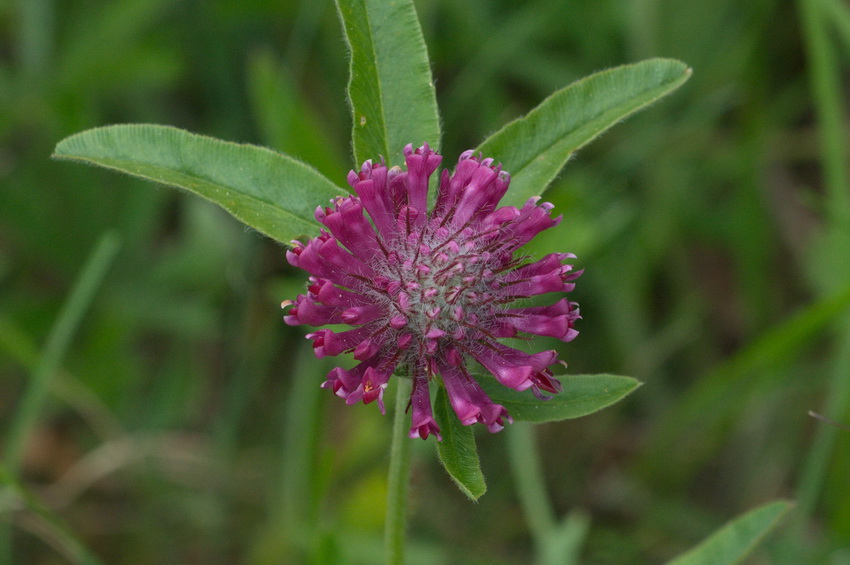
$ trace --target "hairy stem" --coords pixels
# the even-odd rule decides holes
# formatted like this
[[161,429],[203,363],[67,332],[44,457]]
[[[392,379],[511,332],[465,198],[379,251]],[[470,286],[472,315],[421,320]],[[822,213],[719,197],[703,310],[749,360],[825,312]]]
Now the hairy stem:
[[409,426],[406,410],[410,397],[412,384],[410,379],[398,377],[394,379],[397,387],[389,470],[388,487],[387,512],[385,526],[385,546],[386,560],[389,565],[402,565],[404,561],[404,554],[406,523],[406,515],[411,455],[411,441],[407,436]]

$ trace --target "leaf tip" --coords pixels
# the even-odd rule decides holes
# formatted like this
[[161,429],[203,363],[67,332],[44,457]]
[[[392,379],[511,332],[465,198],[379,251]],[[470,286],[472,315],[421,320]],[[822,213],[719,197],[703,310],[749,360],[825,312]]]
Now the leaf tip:
[[477,504],[479,500],[487,491],[487,487],[482,478],[482,482],[479,488],[475,489],[475,491],[472,490],[465,485],[462,485],[459,481],[455,480],[456,483],[459,489],[463,494],[467,496],[471,502]]

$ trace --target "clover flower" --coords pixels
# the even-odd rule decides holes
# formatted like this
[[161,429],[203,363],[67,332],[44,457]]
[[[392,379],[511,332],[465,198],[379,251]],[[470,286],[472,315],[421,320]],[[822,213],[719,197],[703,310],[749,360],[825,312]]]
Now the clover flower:
[[553,253],[533,262],[517,251],[540,232],[558,224],[562,218],[549,215],[553,205],[532,198],[522,207],[496,207],[510,185],[510,174],[468,150],[460,158],[453,174],[443,169],[433,209],[427,211],[429,179],[443,159],[426,145],[417,149],[405,147],[406,170],[365,161],[359,173],[351,171],[347,178],[356,195],[334,199],[332,208],[318,208],[314,216],[326,229],[305,244],[296,240],[287,255],[288,262],[310,273],[308,292],[282,304],[291,307],[284,318],[287,325],[347,324],[354,329],[337,332],[323,328],[307,335],[318,358],[351,352],[360,363],[351,369],[333,368],[322,385],[350,403],[377,401],[384,413],[383,392],[394,371],[412,378],[410,438],[441,437],[432,412],[428,383],[438,377],[445,387],[453,410],[464,425],[481,422],[493,433],[512,421],[504,406],[492,402],[466,367],[475,360],[503,385],[516,390],[531,389],[539,399],[562,388],[548,367],[558,362],[555,350],[531,354],[506,346],[498,340],[529,333],[571,341],[577,334],[573,324],[580,317],[577,304],[564,298],[548,306],[511,305],[540,294],[571,291],[581,271],[572,272],[571,253]]

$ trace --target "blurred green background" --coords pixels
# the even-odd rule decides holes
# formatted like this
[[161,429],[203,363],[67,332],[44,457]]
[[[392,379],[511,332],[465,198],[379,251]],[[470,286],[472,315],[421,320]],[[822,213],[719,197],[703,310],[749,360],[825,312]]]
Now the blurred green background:
[[[378,563],[380,554],[390,421],[373,406],[348,406],[318,386],[331,364],[314,360],[300,329],[284,326],[277,304],[298,294],[306,277],[286,264],[283,250],[204,201],[107,172],[48,160],[55,142],[76,131],[109,123],[155,122],[236,141],[268,145],[309,162],[342,187],[350,162],[346,52],[334,6],[330,1],[212,0],[9,0],[0,3],[0,441],[5,442],[28,384],[44,365],[44,346],[81,270],[103,234],[115,230],[122,245],[72,338],[23,453],[21,485],[7,478],[0,500],[3,521],[10,522],[15,564],[84,563],[82,546],[108,564]],[[798,506],[750,562],[850,564],[850,433],[807,416],[810,409],[846,422],[850,388],[850,202],[847,179],[846,79],[850,57],[850,10],[838,0],[595,0],[535,1],[423,0],[416,2],[431,57],[443,122],[446,164],[556,89],[593,71],[653,56],[677,57],[693,67],[694,77],[678,92],[608,133],[574,158],[546,196],[565,217],[562,225],[536,240],[532,252],[572,251],[585,271],[574,294],[584,315],[579,339],[560,348],[573,373],[611,372],[635,376],[646,384],[625,401],[591,417],[537,428],[549,492],[559,513],[590,519],[581,562],[604,564],[659,563],[687,549],[734,516],[773,498],[793,498]],[[437,464],[432,441],[415,443],[410,563],[529,564],[533,552],[506,460],[505,436],[477,432],[489,491],[477,505],[467,501]]]

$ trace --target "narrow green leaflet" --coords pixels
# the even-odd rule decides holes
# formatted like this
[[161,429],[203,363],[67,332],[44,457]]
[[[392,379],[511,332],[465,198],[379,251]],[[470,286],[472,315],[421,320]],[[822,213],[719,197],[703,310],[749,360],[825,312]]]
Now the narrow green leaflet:
[[244,223],[278,241],[286,243],[300,235],[318,235],[318,226],[313,217],[315,208],[346,192],[309,166],[288,156],[263,147],[227,142],[191,133],[174,127],[143,124],[131,124],[100,127],[73,135],[61,141],[56,147],[53,157],[87,163],[119,171],[148,180],[188,190],[219,205]]
[[576,418],[590,414],[616,403],[641,385],[639,381],[629,377],[606,374],[580,375],[559,377],[563,385],[563,391],[546,400],[539,400],[529,391],[519,392],[505,387],[492,378],[479,376],[478,382],[493,401],[503,405],[515,420],[541,423]]
[[512,176],[511,186],[503,204],[522,205],[528,198],[542,194],[575,151],[624,118],[675,90],[690,77],[691,71],[684,63],[669,59],[651,59],[635,64],[627,65],[596,73],[578,81],[552,94],[525,116],[510,123],[482,142],[477,150],[501,163]]
[[438,150],[440,141],[440,123],[427,52],[412,0],[387,1],[381,0],[336,0],[350,52],[350,79],[348,89],[353,121],[352,137],[355,161],[359,163],[384,156],[389,166],[403,164],[403,147],[410,142],[416,147],[426,142]]
[[733,565],[741,562],[754,548],[769,531],[774,528],[782,517],[792,505],[785,501],[777,501],[760,507],[745,514],[728,523],[694,548],[682,555],[669,562],[668,565]]
[[435,402],[434,416],[442,434],[442,441],[437,443],[437,451],[441,463],[463,493],[474,501],[481,497],[486,491],[486,484],[481,470],[473,433],[472,427],[462,425],[452,410],[445,388],[441,386],[438,390]]

